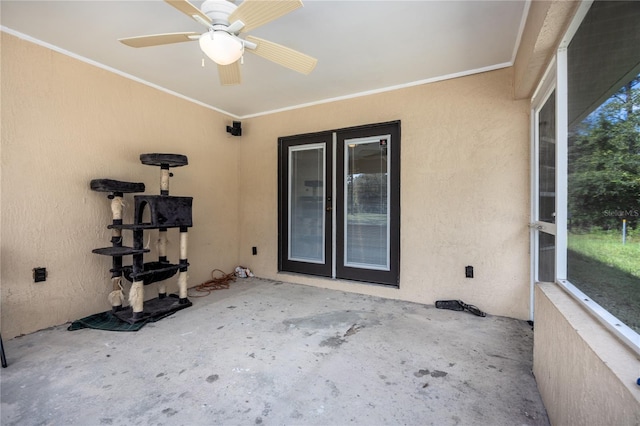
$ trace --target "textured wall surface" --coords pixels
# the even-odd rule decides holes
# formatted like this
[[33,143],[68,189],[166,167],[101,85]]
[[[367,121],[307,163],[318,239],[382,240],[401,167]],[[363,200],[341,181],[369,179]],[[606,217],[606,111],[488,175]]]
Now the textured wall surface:
[[[1,32],[2,40],[2,129],[1,172],[2,176],[1,257],[2,336],[8,338],[107,310],[111,258],[90,253],[92,249],[110,245],[111,231],[105,228],[112,220],[107,194],[89,191],[89,181],[95,178],[107,178],[145,183],[147,194],[159,194],[160,169],[140,164],[139,154],[153,152],[177,153],[189,156],[189,166],[172,169],[170,194],[194,197],[193,226],[189,234],[189,286],[208,280],[212,269],[232,270],[237,261],[238,196],[237,141],[227,137],[225,126],[230,119],[216,112]],[[169,230],[169,260],[177,261],[179,237],[177,230]],[[33,283],[32,272],[33,267],[47,267],[47,282]],[[125,222],[132,222],[133,198],[129,193],[126,198]],[[153,250],[157,237],[157,230],[144,234]],[[154,284],[146,287],[148,298],[158,295]],[[168,291],[177,291],[173,278],[169,282]]]
[[[249,122],[240,145],[240,197],[241,227],[240,262],[254,269],[259,276],[430,304],[439,299],[461,299],[493,314],[525,319],[529,316],[529,273],[528,242],[529,186],[528,101],[513,101],[513,76],[511,68],[478,75],[254,118]],[[401,256],[400,289],[277,273],[277,137],[388,121],[401,119]],[[475,266],[475,279],[466,279],[464,272],[465,265]],[[258,256],[251,256],[251,246],[258,246]]]
[[634,383],[640,374],[640,361],[634,353],[623,345],[596,320],[580,307],[571,297],[555,284],[540,284],[535,291],[534,372],[551,424],[559,425],[640,425],[640,388]]
[[[431,304],[437,299],[459,298],[490,313],[523,319],[528,317],[528,107],[525,101],[512,101],[512,71],[508,69],[360,98],[243,120],[243,137],[231,139],[224,131],[228,117],[2,33],[2,333],[8,338],[108,309],[110,259],[90,253],[93,248],[109,246],[110,207],[104,194],[89,191],[88,183],[93,177],[145,182],[148,193],[158,193],[159,170],[138,163],[141,152],[174,152],[189,156],[189,166],[172,170],[171,194],[194,196],[194,225],[189,240],[190,286],[205,281],[214,267],[229,271],[237,264],[249,266],[260,276]],[[379,122],[402,120],[401,229],[401,289],[283,274],[277,272],[277,137]],[[32,267],[46,266],[50,276],[45,283],[33,283]],[[476,279],[464,279],[465,265],[474,265]],[[148,298],[155,295],[154,285],[146,287]],[[258,256],[251,256],[251,246],[258,246]],[[168,235],[174,249],[177,236]],[[131,208],[127,209],[124,218],[131,220]],[[148,233],[153,243],[157,234]]]

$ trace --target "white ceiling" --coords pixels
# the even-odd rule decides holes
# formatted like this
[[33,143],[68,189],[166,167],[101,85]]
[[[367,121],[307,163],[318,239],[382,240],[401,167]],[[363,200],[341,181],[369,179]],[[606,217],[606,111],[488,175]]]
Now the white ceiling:
[[[119,43],[118,38],[159,33],[191,31],[202,32],[205,28],[161,0],[129,1],[62,1],[2,0],[0,14],[2,30],[178,94],[238,118],[244,118],[303,105],[440,80],[509,66],[513,64],[529,4],[529,0],[446,0],[442,1],[304,0],[305,6],[249,33],[282,44],[317,58],[319,63],[310,75],[305,76],[251,54],[245,54],[241,85],[224,87],[219,84],[216,66],[207,58],[201,67],[203,56],[196,42],[135,49]],[[192,1],[198,8],[202,1]]]

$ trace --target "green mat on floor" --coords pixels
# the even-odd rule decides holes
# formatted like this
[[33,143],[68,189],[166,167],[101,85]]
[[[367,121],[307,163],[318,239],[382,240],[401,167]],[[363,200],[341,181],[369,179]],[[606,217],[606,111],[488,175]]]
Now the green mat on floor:
[[142,321],[132,324],[122,320],[115,316],[111,311],[95,314],[72,322],[67,330],[72,331],[87,328],[112,331],[137,331],[143,327],[148,321]]
[[130,307],[116,313],[110,311],[94,314],[89,316],[72,322],[67,329],[71,331],[87,328],[111,331],[138,331],[145,325],[150,322],[155,322],[173,314],[175,312],[193,305],[187,298],[187,303],[180,304],[178,296],[172,294],[167,297],[162,299],[157,298],[149,300],[144,303],[144,307],[143,318],[135,322],[131,321],[132,311]]

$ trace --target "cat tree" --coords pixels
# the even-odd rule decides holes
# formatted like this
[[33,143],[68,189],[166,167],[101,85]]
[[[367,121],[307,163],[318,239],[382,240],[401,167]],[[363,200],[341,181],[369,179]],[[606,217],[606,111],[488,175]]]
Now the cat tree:
[[[90,181],[91,190],[110,193],[107,198],[111,199],[112,224],[108,226],[112,231],[111,246],[92,250],[95,253],[112,257],[112,290],[109,297],[113,312],[118,318],[131,324],[153,318],[157,319],[192,305],[187,296],[187,273],[188,267],[187,256],[188,228],[192,226],[192,197],[169,196],[170,168],[188,165],[188,159],[185,155],[152,153],[139,155],[141,163],[146,165],[161,166],[160,195],[134,195],[134,224],[123,224],[122,218],[124,193],[140,193],[145,191],[145,185],[141,183],[126,182],[109,179],[97,179]],[[159,229],[158,248],[158,261],[144,263],[144,254],[151,250],[144,248],[144,231]],[[173,264],[167,259],[167,231],[172,228],[178,228],[180,235],[179,263]],[[179,295],[167,295],[165,280],[178,273],[178,281]],[[158,281],[158,298],[144,301],[144,286]],[[123,277],[132,283],[129,293],[129,308],[123,308],[124,296],[122,281]],[[133,231],[133,247],[127,247],[122,244],[122,230]],[[132,265],[123,265],[123,256],[133,256]]]

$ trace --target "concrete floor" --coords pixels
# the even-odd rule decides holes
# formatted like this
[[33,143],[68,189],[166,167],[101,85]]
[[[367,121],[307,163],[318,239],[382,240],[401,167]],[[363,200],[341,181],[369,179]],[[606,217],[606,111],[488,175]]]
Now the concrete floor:
[[67,331],[63,325],[4,342],[10,367],[1,370],[1,425],[341,425],[549,425],[532,373],[532,331],[527,322],[492,316],[481,318],[466,312],[446,311],[423,305],[253,278],[239,280],[227,290],[219,290],[204,298],[192,298],[193,306],[135,332],[124,333],[90,330]]

